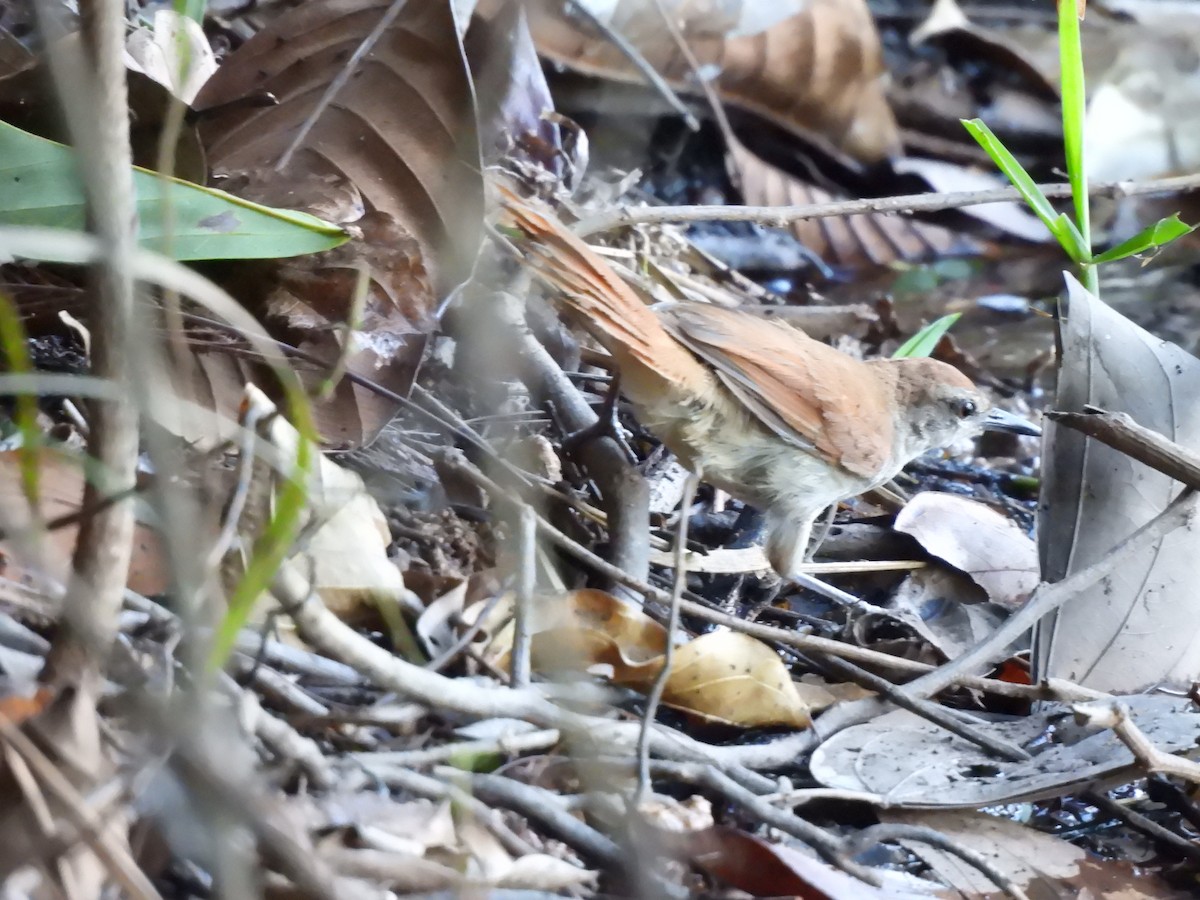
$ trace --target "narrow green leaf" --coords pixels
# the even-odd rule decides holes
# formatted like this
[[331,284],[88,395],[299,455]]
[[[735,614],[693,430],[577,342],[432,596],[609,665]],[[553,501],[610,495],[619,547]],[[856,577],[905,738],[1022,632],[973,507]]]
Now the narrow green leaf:
[[1061,212],[1049,226],[1051,232],[1074,262],[1083,265],[1093,262],[1090,253],[1090,247],[1075,224],[1067,214]]
[[897,359],[902,358],[927,357],[931,354],[941,338],[957,321],[961,317],[961,313],[954,313],[942,317],[931,323],[922,329],[903,344],[894,352],[893,357]]
[[1090,253],[1090,219],[1086,164],[1084,156],[1084,130],[1086,108],[1085,85],[1078,7],[1075,0],[1058,0],[1058,25],[1064,146],[1069,181],[1071,185],[1078,228]]
[[1094,263],[1108,262],[1122,259],[1156,249],[1174,240],[1195,230],[1197,226],[1189,226],[1180,219],[1177,213],[1170,217],[1160,220],[1133,237],[1097,256],[1093,259]]
[[1037,185],[1011,153],[981,119],[961,120],[963,125],[987,153],[1004,174],[1017,189],[1030,207],[1052,233],[1055,233],[1055,221],[1059,215]]
[[[144,247],[171,255],[178,260],[276,258],[301,255],[330,249],[349,239],[344,230],[306,213],[274,209],[239,199],[217,190],[136,168],[134,176],[139,224],[138,241]],[[68,147],[30,134],[0,121],[0,225],[45,226],[79,231],[86,229],[85,197],[77,172],[74,152]],[[165,234],[168,223],[173,228],[170,235]]]

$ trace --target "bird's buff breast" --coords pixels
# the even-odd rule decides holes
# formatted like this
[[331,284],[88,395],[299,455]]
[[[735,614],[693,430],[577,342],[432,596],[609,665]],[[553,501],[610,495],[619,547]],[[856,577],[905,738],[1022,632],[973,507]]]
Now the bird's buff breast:
[[873,487],[887,478],[869,479],[854,475],[800,447],[788,444],[750,415],[740,403],[723,396],[712,402],[692,404],[684,416],[678,404],[639,404],[642,422],[676,454],[683,465],[699,473],[704,480],[743,501],[763,509],[790,510],[797,516],[804,516]]

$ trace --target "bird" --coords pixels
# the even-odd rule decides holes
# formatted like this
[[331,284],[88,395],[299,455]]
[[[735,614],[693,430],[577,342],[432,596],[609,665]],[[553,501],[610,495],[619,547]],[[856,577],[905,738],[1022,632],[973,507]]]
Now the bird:
[[703,480],[765,513],[767,561],[785,579],[801,573],[816,519],[832,505],[885,484],[916,457],[987,429],[1037,436],[1041,431],[1028,421],[993,406],[966,375],[947,363],[927,358],[860,360],[817,340],[788,323],[746,311],[698,302],[682,302],[653,308],[642,301],[609,264],[560,221],[548,204],[502,189],[498,229],[517,240],[523,261],[550,287],[572,316],[611,354],[624,393],[641,423]]

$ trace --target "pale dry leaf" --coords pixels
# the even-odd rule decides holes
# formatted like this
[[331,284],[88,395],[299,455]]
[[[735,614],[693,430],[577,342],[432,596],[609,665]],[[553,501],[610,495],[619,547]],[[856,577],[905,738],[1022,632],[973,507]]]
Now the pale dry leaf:
[[126,38],[126,66],[141,72],[165,87],[185,103],[191,103],[203,85],[218,67],[211,45],[198,22],[171,9],[159,9],[154,12],[151,25],[138,27]]
[[[1193,894],[1169,886],[1155,872],[1141,869],[1124,860],[1098,858],[1056,836],[1046,834],[1012,820],[970,810],[952,811],[880,810],[880,821],[929,828],[981,856],[1031,897],[1093,897],[1097,900],[1185,900]],[[926,863],[936,875],[963,896],[986,896],[995,892],[996,886],[975,867],[942,849],[920,841],[900,839],[900,843]]]
[[[391,537],[387,522],[376,501],[367,492],[361,476],[316,453],[315,465],[308,481],[305,522],[314,531],[300,551],[313,588],[332,611],[345,618],[375,614],[382,606],[398,610],[413,603],[399,568],[386,556]],[[286,461],[295,458],[300,437],[296,429],[279,414],[270,419],[268,439]],[[246,392],[259,396],[258,402],[269,406],[270,402],[250,384]]]
[[926,551],[965,573],[986,592],[991,601],[1009,609],[1021,606],[1040,581],[1040,570],[1036,544],[1010,519],[978,501],[948,493],[924,491],[912,498],[896,518],[894,528],[916,539]]
[[953,659],[991,634],[1006,617],[1004,610],[986,601],[986,594],[963,573],[940,567],[929,567],[914,572],[907,577],[889,600],[887,607],[940,652],[945,659]]
[[810,721],[809,713],[785,665],[773,649],[757,639],[737,632],[725,631],[706,634],[676,649],[672,666],[663,695],[663,703],[710,720],[746,727],[782,725],[800,728],[807,727]]

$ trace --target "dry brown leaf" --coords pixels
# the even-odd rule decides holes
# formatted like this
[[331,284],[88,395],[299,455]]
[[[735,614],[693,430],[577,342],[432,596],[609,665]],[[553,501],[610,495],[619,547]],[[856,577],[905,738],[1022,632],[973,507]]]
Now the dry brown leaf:
[[[726,4],[718,13],[712,4],[691,0],[667,0],[663,5],[676,22],[701,66],[720,70],[715,82],[723,99],[754,112],[804,139],[870,164],[898,154],[901,143],[883,88],[884,68],[879,40],[870,14],[863,0],[786,0],[769,6],[752,0]],[[530,27],[539,51],[552,60],[590,74],[635,82],[641,79],[617,47],[565,13],[558,0],[538,0],[530,5]],[[633,44],[659,73],[680,90],[697,90],[691,69],[654,4],[631,0],[621,0],[595,12]]]
[[[0,543],[0,575],[15,582],[31,586],[44,585],[46,576],[61,586],[66,584],[71,570],[71,560],[79,525],[74,524],[48,532],[44,543],[36,550],[28,545],[29,534],[21,535],[31,525],[30,510],[21,486],[20,459],[18,451],[0,452],[0,507],[4,511],[0,523],[11,538]],[[85,481],[80,462],[48,449],[38,450],[39,493],[39,514],[43,522],[79,512]],[[133,547],[127,583],[129,588],[146,596],[155,596],[165,593],[170,584],[169,566],[160,539],[154,530],[139,523],[135,528]]]
[[[266,266],[243,268],[235,292],[256,301],[259,317],[279,335],[331,365],[341,354],[342,340],[350,340],[347,368],[381,382],[396,393],[407,392],[423,351],[425,334],[434,326],[438,302],[467,276],[479,245],[484,201],[471,81],[449,3],[407,3],[302,138],[297,140],[332,84],[392,4],[384,0],[335,0],[300,6],[281,15],[229,57],[196,98],[209,159],[224,188],[243,197],[276,206],[305,210],[346,226],[358,239],[326,253]],[[343,384],[338,395],[318,410],[319,424],[330,443],[345,448],[371,440],[395,409],[359,387]],[[360,321],[349,338],[341,330],[354,320],[356,285],[361,269],[370,275]],[[277,106],[258,103],[268,92],[279,100]]]
[[876,887],[862,882],[830,866],[813,856],[782,844],[774,844],[744,832],[723,825],[683,835],[670,842],[696,866],[721,881],[753,896],[784,896],[814,900],[927,900],[932,885],[902,873],[882,872],[884,886]]
[[[953,254],[975,254],[980,247],[969,238],[958,236],[939,226],[902,216],[875,214],[862,214],[853,216],[805,219],[792,222],[791,230],[799,241],[830,265],[849,268],[886,265],[900,261],[913,261]],[[732,163],[739,177],[743,198],[748,205],[776,206],[823,204],[844,199],[798,179],[766,162],[736,142],[729,150]]]

